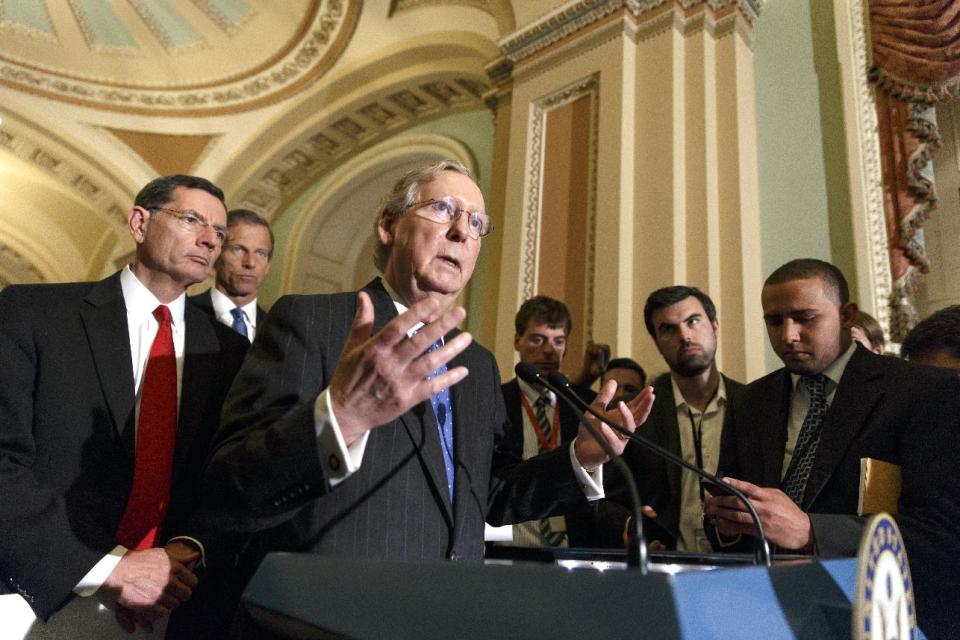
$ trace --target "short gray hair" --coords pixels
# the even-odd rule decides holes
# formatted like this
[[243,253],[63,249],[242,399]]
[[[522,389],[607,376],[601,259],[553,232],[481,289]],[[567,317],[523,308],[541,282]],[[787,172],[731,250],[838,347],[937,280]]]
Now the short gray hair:
[[[450,160],[445,160],[407,172],[395,184],[391,190],[384,198],[375,223],[375,231],[379,226],[381,218],[396,219],[420,199],[420,190],[422,186],[430,182],[443,172],[450,171],[461,174],[476,182],[475,178],[470,170],[461,163]],[[373,257],[374,266],[382,273],[385,267],[390,250],[388,246],[382,243],[378,234],[374,250]]]

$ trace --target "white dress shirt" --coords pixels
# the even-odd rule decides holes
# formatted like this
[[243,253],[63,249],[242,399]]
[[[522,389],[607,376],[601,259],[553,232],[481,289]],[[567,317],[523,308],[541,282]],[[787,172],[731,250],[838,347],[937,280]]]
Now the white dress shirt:
[[[725,414],[727,399],[724,380],[720,375],[718,389],[703,412],[688,404],[671,375],[680,441],[681,454],[684,460],[693,464],[702,464],[702,468],[712,474],[716,473],[719,457],[720,440]],[[681,469],[680,515],[677,548],[684,551],[711,552],[711,544],[704,534],[702,502],[700,496],[700,478],[687,469]],[[697,461],[694,434],[695,430],[701,442],[702,463]]]

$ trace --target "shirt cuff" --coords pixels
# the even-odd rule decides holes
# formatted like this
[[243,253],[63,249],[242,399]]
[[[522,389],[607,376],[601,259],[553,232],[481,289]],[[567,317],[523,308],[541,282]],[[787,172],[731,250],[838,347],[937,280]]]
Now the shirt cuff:
[[348,448],[342,435],[331,405],[329,389],[325,389],[317,398],[314,405],[315,432],[321,467],[330,486],[333,487],[346,479],[360,468],[365,449],[369,436],[369,430]]
[[73,589],[74,593],[82,597],[88,597],[96,593],[116,567],[128,550],[123,545],[118,545],[99,561],[80,581]]
[[569,451],[569,455],[574,474],[582,489],[587,500],[591,502],[605,498],[603,483],[602,465],[598,467],[595,471],[589,472],[581,466],[575,454],[575,440],[570,442]]

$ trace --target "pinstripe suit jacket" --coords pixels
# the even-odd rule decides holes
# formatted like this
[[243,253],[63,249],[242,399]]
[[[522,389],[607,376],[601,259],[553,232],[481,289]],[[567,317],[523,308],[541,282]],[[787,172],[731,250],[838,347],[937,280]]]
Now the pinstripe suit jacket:
[[[568,502],[583,501],[583,495],[573,473],[566,450],[558,450],[521,463],[503,444],[506,419],[496,363],[490,353],[475,342],[449,364],[468,366],[469,376],[451,389],[454,418],[455,497],[451,506],[435,419],[427,401],[371,432],[359,471],[331,489],[319,460],[331,452],[318,451],[314,420],[314,399],[328,386],[346,340],[356,308],[357,293],[282,297],[274,306],[235,383],[225,407],[221,432],[206,476],[205,495],[208,516],[215,526],[256,532],[249,555],[255,559],[268,551],[285,550],[393,560],[480,559],[483,553],[483,520],[498,524],[541,517]],[[397,314],[394,305],[378,279],[364,287],[374,303],[376,331]]]

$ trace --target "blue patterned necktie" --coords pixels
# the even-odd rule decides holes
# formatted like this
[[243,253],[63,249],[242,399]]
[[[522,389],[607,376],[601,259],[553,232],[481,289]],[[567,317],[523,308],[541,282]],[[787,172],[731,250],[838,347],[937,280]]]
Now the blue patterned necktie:
[[244,311],[239,307],[230,310],[230,312],[233,317],[233,322],[231,326],[236,332],[245,337],[248,337]]
[[[453,504],[454,492],[453,433],[453,421],[452,408],[449,388],[445,388],[430,398],[431,405],[437,422],[449,492],[450,503]],[[447,365],[443,364],[426,377],[431,379],[447,372]],[[429,353],[438,349],[442,346],[442,341],[437,341],[424,353]]]
[[782,489],[797,505],[801,505],[809,476],[815,460],[820,438],[824,417],[827,410],[826,393],[827,378],[822,373],[814,376],[802,376],[799,381],[808,391],[810,398],[810,406],[803,422],[794,450],[791,462],[782,482]]

